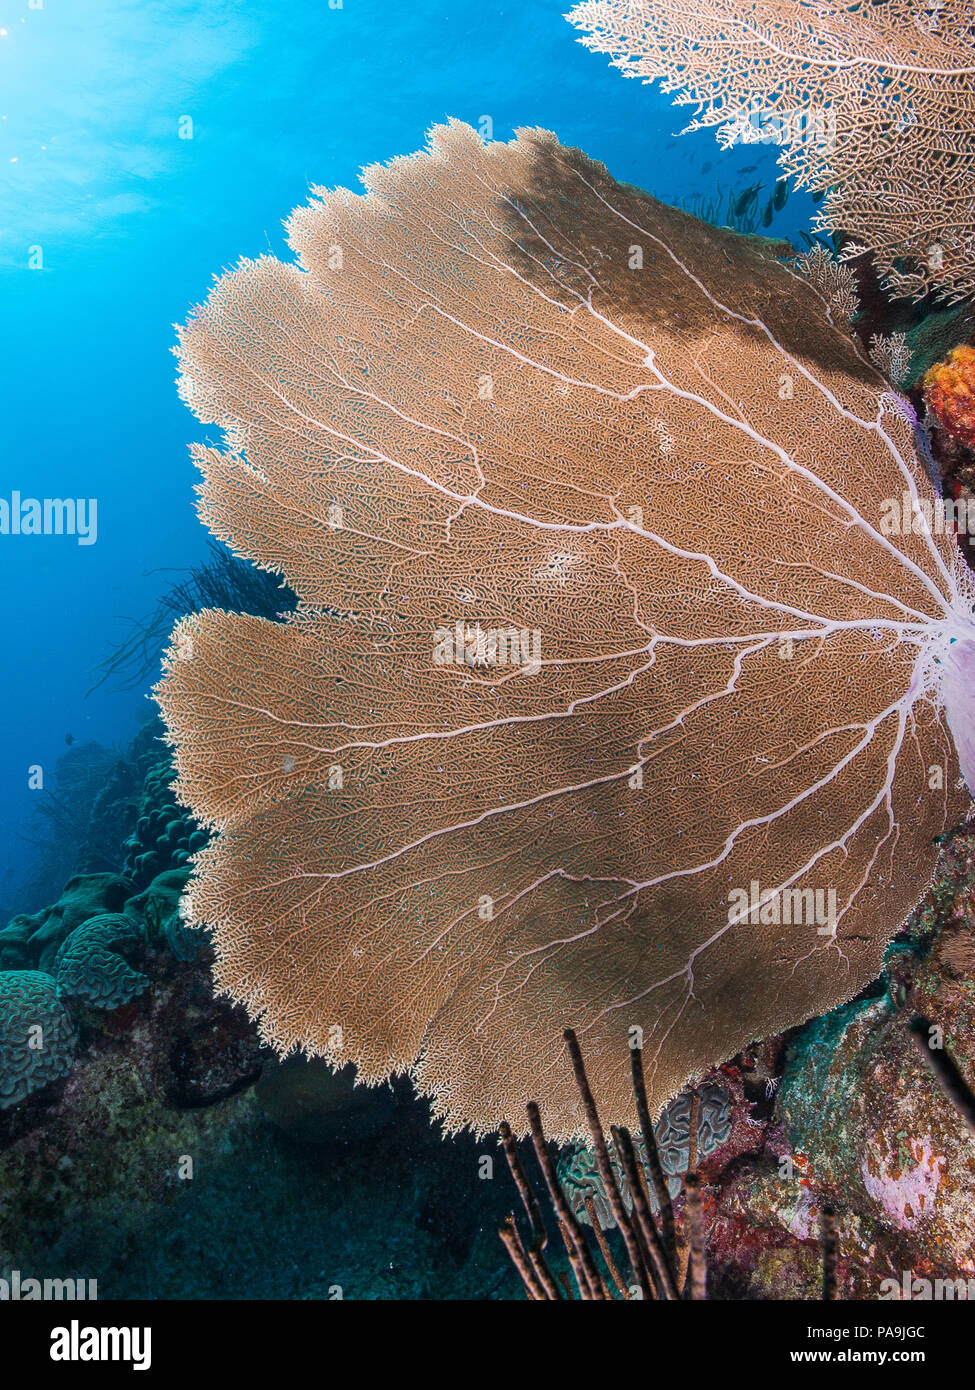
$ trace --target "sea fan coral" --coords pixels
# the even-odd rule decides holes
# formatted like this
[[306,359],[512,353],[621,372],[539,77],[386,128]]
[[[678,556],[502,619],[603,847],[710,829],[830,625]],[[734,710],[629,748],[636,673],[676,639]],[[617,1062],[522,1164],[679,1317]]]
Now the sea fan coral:
[[283,624],[217,610],[190,615],[176,627],[158,695],[176,753],[179,797],[218,834],[198,858],[184,909],[213,928],[218,985],[246,1004],[279,1052],[301,1046],[374,1082],[408,1067],[449,1125],[490,1129],[536,1100],[560,1139],[582,1134],[585,1125],[563,1052],[563,1027],[577,1029],[605,1121],[636,1123],[620,1028],[641,1034],[655,1114],[701,1068],[847,999],[879,973],[884,947],[930,878],[939,834],[969,808],[949,724],[975,780],[975,746],[966,741],[975,591],[951,535],[880,530],[884,498],[933,499],[904,405],[831,322],[818,290],[751,242],[657,203],[542,131],[487,146],[471,128],[455,123],[434,130],[428,152],[365,171],[366,196],[320,190],[287,228],[300,265],[262,256],[223,276],[181,332],[182,394],[198,415],[226,431],[226,449],[196,446],[202,518],[238,551],[284,574],[300,606]]
[[924,397],[929,413],[935,424],[960,443],[971,450],[975,450],[975,346],[963,345],[952,350],[946,361],[935,365],[924,376]]
[[610,54],[623,75],[661,81],[662,91],[676,93],[675,102],[696,105],[696,116],[688,129],[717,128],[720,143],[773,143],[782,147],[781,166],[800,185],[828,192],[817,217],[818,226],[852,236],[851,254],[870,246],[895,290],[920,297],[934,285],[958,298],[975,293],[975,38],[971,0],[869,0],[582,0],[567,17],[587,33],[582,42],[595,52]]

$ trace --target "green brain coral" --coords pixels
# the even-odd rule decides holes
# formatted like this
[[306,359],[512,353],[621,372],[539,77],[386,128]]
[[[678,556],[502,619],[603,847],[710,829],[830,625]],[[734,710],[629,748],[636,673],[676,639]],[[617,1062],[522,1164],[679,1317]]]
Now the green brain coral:
[[148,977],[131,968],[121,952],[122,948],[140,947],[145,941],[145,934],[139,923],[121,912],[95,916],[74,929],[61,946],[55,964],[55,971],[58,995],[63,999],[103,1009],[113,1009],[131,1001],[149,987]]
[[76,1034],[71,1018],[58,997],[55,981],[52,976],[39,970],[0,971],[0,1110],[15,1105],[50,1082],[64,1076],[71,1067],[76,1045]]

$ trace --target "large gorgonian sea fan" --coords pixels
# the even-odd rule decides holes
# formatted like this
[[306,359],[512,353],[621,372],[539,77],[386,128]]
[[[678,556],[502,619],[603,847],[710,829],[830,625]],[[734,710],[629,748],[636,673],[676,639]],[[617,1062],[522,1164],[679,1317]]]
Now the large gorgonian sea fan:
[[198,859],[186,910],[215,929],[218,985],[248,1006],[271,1045],[355,1062],[368,1082],[407,1068],[450,1126],[490,1130],[534,1099],[559,1138],[585,1132],[561,1030],[578,1030],[603,1118],[635,1125],[624,1039],[639,1026],[656,1110],[696,1071],[849,998],[880,971],[883,949],[930,879],[938,835],[968,811],[951,725],[969,778],[974,589],[950,534],[886,534],[892,507],[934,501],[907,418],[810,285],[751,242],[657,203],[542,131],[487,146],[468,125],[434,129],[428,151],[365,171],[366,196],[321,190],[287,225],[297,265],[262,256],[224,275],[179,335],[183,393],[196,414],[226,431],[226,449],[195,446],[202,519],[241,553],[284,574],[301,604],[283,624],[217,610],[190,615],[176,628],[159,699],[177,755],[179,797],[219,833]]
[[800,186],[829,191],[816,217],[817,226],[852,238],[843,253],[852,256],[870,247],[895,292],[920,297],[933,288],[952,298],[975,296],[975,16],[971,0],[766,0],[583,0],[566,17],[587,34],[581,41],[593,51],[608,54],[624,75],[660,83],[678,104],[694,104],[697,116],[686,129],[715,128],[722,145],[762,141],[782,144],[780,165]]

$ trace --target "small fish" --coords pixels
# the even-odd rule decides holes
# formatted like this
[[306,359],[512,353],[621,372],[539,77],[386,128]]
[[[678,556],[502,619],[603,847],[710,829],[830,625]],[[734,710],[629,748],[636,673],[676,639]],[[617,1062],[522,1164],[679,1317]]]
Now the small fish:
[[813,203],[819,203],[825,195],[827,190],[825,188],[816,191],[811,194]]
[[804,231],[799,228],[799,234],[805,241],[810,250],[814,250],[817,246],[823,248],[831,257],[836,258],[837,254],[837,247],[829,240],[818,235],[811,237]]
[[707,161],[702,167],[701,172],[705,174],[709,172],[712,167],[712,161]]
[[65,736],[65,743],[70,747],[73,743],[75,741],[74,736],[71,732],[67,732]]
[[754,172],[758,168],[758,164],[757,162],[744,167],[740,172],[743,174]]
[[771,225],[774,210],[772,200],[770,200],[766,206],[762,218],[762,226],[767,227]]
[[746,189],[734,202],[732,210],[735,215],[740,216],[756,198],[760,188],[760,184],[755,184]]
[[776,211],[781,211],[787,200],[789,193],[788,178],[781,178],[776,183],[773,195],[772,203]]

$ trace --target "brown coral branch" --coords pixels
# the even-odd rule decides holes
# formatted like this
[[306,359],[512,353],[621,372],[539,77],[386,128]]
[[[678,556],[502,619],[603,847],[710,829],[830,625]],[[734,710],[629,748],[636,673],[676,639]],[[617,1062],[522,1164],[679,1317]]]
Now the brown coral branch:
[[638,1285],[644,1298],[652,1297],[652,1283],[647,1255],[641,1247],[641,1242],[626,1210],[609,1155],[605,1137],[586,1072],[576,1034],[572,1029],[566,1029],[563,1034],[588,1125],[604,1186],[627,1251],[634,1280]]
[[534,1150],[558,1221],[559,1228],[581,1298],[598,1301],[607,1298],[608,1294],[597,1271],[583,1233],[563,1193],[547,1145],[537,1105],[531,1101],[526,1107]]
[[[532,1235],[531,1243],[526,1252],[519,1239],[518,1247],[526,1257],[535,1275],[535,1283],[542,1288],[545,1297],[550,1300],[558,1300],[561,1296],[553,1276],[542,1253],[546,1247],[548,1238],[541,1212],[540,1205],[521,1164],[516,1142],[507,1123],[502,1121],[499,1131],[508,1165],[530,1223]],[[517,1233],[513,1217],[508,1218],[507,1225]],[[500,1233],[504,1240],[504,1226]]]
[[537,1301],[545,1301],[552,1297],[546,1290],[538,1276],[537,1270],[529,1259],[517,1228],[513,1214],[510,1214],[500,1228],[498,1234],[519,1274],[530,1298]]
[[971,1133],[975,1135],[975,1095],[951,1056],[943,1046],[937,1048],[932,1045],[931,1038],[935,1027],[929,1018],[917,1015],[911,1022],[910,1027],[912,1035],[919,1052],[935,1076],[942,1090],[959,1114]]
[[662,1242],[654,1224],[637,1163],[631,1136],[625,1127],[613,1127],[612,1132],[617,1152],[633,1199],[634,1209],[646,1259],[654,1275],[659,1296],[665,1299],[676,1299],[677,1293],[673,1277]]
[[628,1300],[630,1295],[624,1280],[616,1264],[599,1220],[594,1201],[591,1196],[585,1196],[584,1204],[593,1234],[607,1268],[621,1298]]
[[824,1204],[822,1211],[822,1298],[827,1301],[835,1301],[839,1299],[839,1289],[837,1269],[838,1247],[838,1235],[836,1225],[834,1208],[829,1204]]
[[639,1125],[646,1157],[646,1168],[652,1182],[660,1216],[663,1247],[667,1259],[673,1267],[677,1251],[673,1205],[668,1186],[660,1164],[653,1125],[648,1107],[643,1066],[642,1046],[631,1045],[631,1075]]
[[684,1294],[694,1300],[706,1299],[706,1254],[699,1174],[688,1170],[684,1179],[685,1197],[685,1218],[687,1230],[688,1263]]
[[531,1226],[533,1243],[538,1250],[546,1249],[548,1239],[543,1220],[540,1205],[521,1164],[516,1141],[507,1122],[502,1122],[499,1127],[499,1133],[506,1158]]

